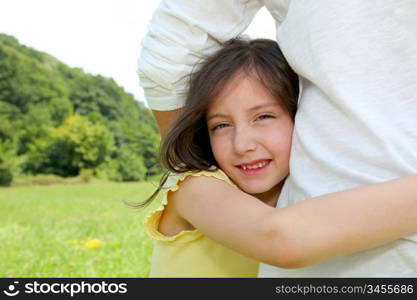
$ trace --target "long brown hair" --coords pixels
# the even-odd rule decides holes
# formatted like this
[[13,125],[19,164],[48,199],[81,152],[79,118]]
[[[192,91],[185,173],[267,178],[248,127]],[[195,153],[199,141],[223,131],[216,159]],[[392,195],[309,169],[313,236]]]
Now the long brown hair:
[[161,146],[160,153],[160,160],[163,167],[168,170],[162,178],[158,188],[147,200],[136,205],[136,207],[144,207],[154,199],[164,184],[170,173],[180,173],[190,171],[213,170],[212,166],[219,167],[212,153],[206,121],[206,112],[209,104],[221,91],[224,86],[237,74],[243,72],[259,81],[277,100],[293,118],[295,115],[299,90],[298,77],[288,64],[275,41],[266,39],[249,40],[241,38],[235,38],[223,44],[220,50],[204,60],[190,76],[189,85],[185,103],[180,115],[170,128]]

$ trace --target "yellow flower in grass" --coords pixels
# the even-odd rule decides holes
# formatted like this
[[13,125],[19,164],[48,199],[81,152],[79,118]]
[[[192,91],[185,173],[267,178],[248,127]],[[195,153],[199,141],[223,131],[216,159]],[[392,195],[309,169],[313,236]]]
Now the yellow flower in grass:
[[101,240],[97,239],[92,239],[85,242],[85,247],[89,249],[99,248],[103,246],[103,242]]

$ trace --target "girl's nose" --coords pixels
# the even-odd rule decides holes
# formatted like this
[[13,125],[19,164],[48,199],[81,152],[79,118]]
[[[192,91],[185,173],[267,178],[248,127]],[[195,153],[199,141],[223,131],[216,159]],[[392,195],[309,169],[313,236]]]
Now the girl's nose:
[[235,131],[233,145],[234,143],[234,149],[236,153],[240,154],[244,154],[248,152],[256,150],[257,144],[256,140],[249,128],[243,128],[245,129],[240,129]]

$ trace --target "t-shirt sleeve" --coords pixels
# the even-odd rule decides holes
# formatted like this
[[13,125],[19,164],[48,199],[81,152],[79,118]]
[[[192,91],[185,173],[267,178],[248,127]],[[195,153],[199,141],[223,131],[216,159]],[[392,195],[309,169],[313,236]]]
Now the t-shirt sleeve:
[[219,49],[220,43],[228,40],[242,33],[248,26],[263,3],[257,0],[245,0],[233,1],[227,0],[205,1],[183,0],[165,0],[160,3],[153,16],[148,26],[148,32],[142,41],[142,47],[138,62],[138,72],[140,84],[144,91],[146,100],[150,109],[163,111],[176,109],[184,106],[184,93],[187,87],[187,76],[192,71],[195,64],[203,58]]

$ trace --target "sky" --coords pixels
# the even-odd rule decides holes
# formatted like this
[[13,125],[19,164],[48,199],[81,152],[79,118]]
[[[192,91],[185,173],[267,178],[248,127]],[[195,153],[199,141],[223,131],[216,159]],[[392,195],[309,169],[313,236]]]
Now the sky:
[[[91,74],[98,74],[112,78],[128,92],[133,94],[136,99],[146,104],[137,74],[137,61],[140,51],[140,43],[147,31],[147,25],[160,0],[14,0],[0,0],[0,33],[12,34],[21,43],[53,56],[71,67],[78,67]],[[261,9],[245,33],[254,38],[262,37],[275,39],[275,26],[272,18],[265,9]]]

